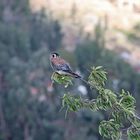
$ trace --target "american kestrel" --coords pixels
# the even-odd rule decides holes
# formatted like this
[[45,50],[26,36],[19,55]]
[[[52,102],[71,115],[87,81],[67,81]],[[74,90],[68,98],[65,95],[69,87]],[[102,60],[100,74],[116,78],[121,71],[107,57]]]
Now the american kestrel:
[[81,78],[81,76],[73,72],[68,62],[66,62],[63,58],[62,59],[58,53],[53,53],[50,55],[50,59],[51,65],[54,71],[61,75],[71,76],[72,77],[77,78]]

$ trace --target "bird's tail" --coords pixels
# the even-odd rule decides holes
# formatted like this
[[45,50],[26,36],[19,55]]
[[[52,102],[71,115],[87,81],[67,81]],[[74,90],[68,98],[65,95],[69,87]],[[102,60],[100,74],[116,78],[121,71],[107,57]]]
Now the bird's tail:
[[73,72],[71,72],[72,76],[75,78],[81,78],[81,76]]
[[92,86],[89,82],[84,79],[79,75],[73,72],[70,72],[71,76],[75,78],[78,78],[89,86],[91,86],[92,88]]
[[84,79],[79,75],[75,73],[71,72],[73,73],[71,73],[74,78],[78,78],[89,86],[91,86],[92,88],[92,86],[89,82]]

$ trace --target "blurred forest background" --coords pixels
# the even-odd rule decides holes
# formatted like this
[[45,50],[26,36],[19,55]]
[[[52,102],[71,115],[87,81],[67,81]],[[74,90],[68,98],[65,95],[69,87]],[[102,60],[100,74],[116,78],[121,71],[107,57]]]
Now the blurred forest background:
[[75,79],[74,85],[66,89],[63,86],[55,84],[53,88],[51,86],[51,78],[52,70],[49,63],[49,56],[50,52],[58,51],[64,58],[70,62],[74,70],[80,73],[86,79],[88,76],[91,66],[103,65],[108,73],[109,80],[106,86],[116,91],[117,95],[122,88],[130,91],[136,98],[137,102],[137,113],[140,115],[140,35],[140,4],[139,0],[99,0],[58,0],[0,0],[0,140],[104,140],[98,133],[98,127],[100,120],[107,118],[108,114],[104,112],[92,112],[89,110],[82,110],[78,112],[70,112],[65,120],[65,110],[60,111],[61,107],[61,96],[69,91],[76,96],[79,95],[85,98],[91,99],[96,97],[96,92],[92,93],[89,87],[80,81]]

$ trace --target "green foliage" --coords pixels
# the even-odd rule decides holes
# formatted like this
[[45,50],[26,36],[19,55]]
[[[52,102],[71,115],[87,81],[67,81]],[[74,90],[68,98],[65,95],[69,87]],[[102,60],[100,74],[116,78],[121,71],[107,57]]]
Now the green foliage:
[[106,79],[107,80],[106,76],[106,72],[102,70],[102,68],[103,67],[99,66],[95,68],[93,66],[91,74],[89,76],[89,80],[88,81],[91,86],[93,86],[98,89],[102,88],[105,84]]
[[120,98],[119,102],[121,106],[126,108],[126,109],[130,111],[134,111],[135,109],[135,105],[136,101],[134,97],[130,95],[131,94],[127,91],[126,93],[123,89],[122,92],[120,94]]
[[101,121],[100,125],[99,126],[99,132],[103,137],[108,138],[113,140],[117,140],[120,139],[123,134],[122,128],[124,128],[125,122],[130,123],[130,127],[126,129],[128,136],[129,139],[136,139],[136,140],[140,138],[139,130],[140,128],[140,120],[135,113],[135,103],[136,103],[135,99],[130,93],[123,90],[121,92],[118,97],[112,90],[110,90],[105,88],[105,83],[107,79],[106,74],[106,72],[100,66],[98,67],[94,67],[92,70],[88,80],[89,86],[96,88],[99,94],[96,99],[92,100],[93,101],[83,99],[80,97],[75,97],[71,95],[65,93],[62,99],[62,107],[68,108],[67,109],[67,111],[78,111],[79,109],[86,108],[90,109],[93,111],[101,110],[110,111],[110,117],[109,115],[110,120],[106,121],[105,120]]
[[52,78],[52,82],[54,82],[54,81],[60,84],[62,84],[66,86],[64,87],[69,87],[67,86],[72,85],[72,77],[68,76],[64,76],[59,74],[56,72],[55,71],[52,75],[51,80]]
[[80,109],[83,105],[80,97],[78,98],[73,98],[73,96],[68,95],[68,97],[65,93],[63,97],[62,100],[63,98],[62,107],[68,106],[67,107],[67,109],[70,111],[76,111]]
[[97,98],[97,102],[96,100],[98,108],[104,110],[109,109],[107,108],[113,107],[115,102],[117,101],[117,97],[111,90],[105,89],[103,91],[103,88],[101,92],[100,90],[100,93]]
[[134,128],[136,127],[132,127],[127,130],[128,140],[139,140],[140,138],[140,129]]
[[121,136],[120,130],[118,129],[120,129],[120,125],[116,123],[113,119],[108,120],[110,121],[102,121],[100,124],[99,129],[99,133],[104,137],[109,138],[113,140],[119,140]]
[[96,105],[95,100],[89,100],[85,99],[85,100],[80,97],[76,97],[78,98],[71,96],[73,95],[68,94],[64,94],[62,98],[62,106],[63,108],[67,107],[67,110],[70,111],[77,111],[82,108],[88,108],[92,110],[92,111],[96,111],[98,109]]

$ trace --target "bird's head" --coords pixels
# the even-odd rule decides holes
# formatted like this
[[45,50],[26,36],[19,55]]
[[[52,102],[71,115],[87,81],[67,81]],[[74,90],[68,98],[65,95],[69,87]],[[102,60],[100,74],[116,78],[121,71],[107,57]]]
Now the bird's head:
[[59,54],[57,53],[51,53],[50,57],[51,59],[54,58],[58,58],[59,56]]

